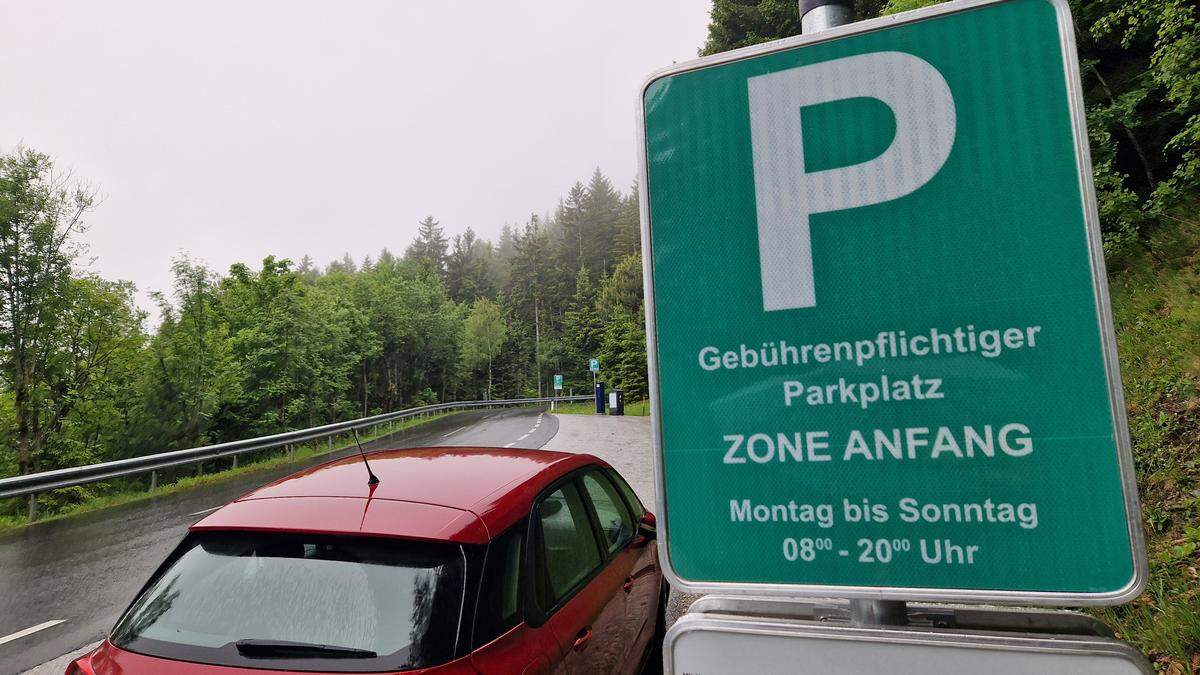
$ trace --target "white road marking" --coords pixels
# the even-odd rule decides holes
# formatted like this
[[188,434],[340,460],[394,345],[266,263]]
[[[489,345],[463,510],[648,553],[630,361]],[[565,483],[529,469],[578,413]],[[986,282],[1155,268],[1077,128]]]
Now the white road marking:
[[67,620],[64,619],[55,619],[25,629],[0,638],[0,645],[16,640],[40,631],[63,623]]
[[530,434],[528,433],[523,435],[518,438],[518,441],[523,440],[529,436]]
[[447,433],[442,435],[441,437],[444,438],[454,434],[466,428],[466,426],[464,425]]
[[507,448],[510,448],[516,444],[516,442],[512,442],[507,444],[503,447]]
[[188,514],[189,516],[193,516],[205,514],[212,512],[221,508],[221,506],[217,506],[211,508],[192,513]]

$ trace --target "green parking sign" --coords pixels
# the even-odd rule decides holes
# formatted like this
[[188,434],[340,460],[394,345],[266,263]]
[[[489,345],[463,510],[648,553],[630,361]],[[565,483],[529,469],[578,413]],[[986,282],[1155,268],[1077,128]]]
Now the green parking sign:
[[1064,0],[967,0],[732,52],[671,68],[650,78],[642,93],[642,208],[647,267],[648,331],[662,554],[669,577],[684,589],[708,592],[731,590],[899,599],[1017,601],[1045,604],[1115,604],[1139,594],[1147,572],[1102,259],[1071,19]]

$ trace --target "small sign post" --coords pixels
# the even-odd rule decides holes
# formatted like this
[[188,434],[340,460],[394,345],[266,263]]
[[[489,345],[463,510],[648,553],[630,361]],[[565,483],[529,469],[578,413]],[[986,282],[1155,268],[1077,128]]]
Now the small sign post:
[[642,94],[642,218],[661,559],[673,585],[697,592],[742,591],[900,600],[996,601],[1080,605],[1116,604],[1137,596],[1145,582],[1146,567],[1107,291],[1071,20],[1065,0],[964,0],[676,65],[650,78]]
[[555,374],[553,377],[553,384],[554,398],[551,402],[551,412],[555,411],[556,407],[556,397],[559,395],[563,388],[563,374]]
[[604,413],[604,407],[602,397],[602,393],[598,387],[597,382],[597,374],[600,370],[600,363],[598,358],[591,358],[589,361],[589,369],[593,378],[593,394],[595,398],[595,406],[597,415]]

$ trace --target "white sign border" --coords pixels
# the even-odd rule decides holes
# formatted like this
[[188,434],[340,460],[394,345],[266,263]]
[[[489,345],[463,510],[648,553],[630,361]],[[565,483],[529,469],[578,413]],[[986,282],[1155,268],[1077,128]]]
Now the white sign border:
[[690,593],[772,594],[799,597],[838,597],[842,598],[1084,606],[1104,606],[1121,604],[1139,596],[1147,583],[1148,573],[1137,488],[1120,374],[1087,132],[1078,58],[1071,14],[1066,0],[1046,0],[1056,11],[1080,185],[1100,336],[1102,345],[1134,573],[1126,585],[1110,592],[1083,592],[761,583],[692,581],[679,576],[671,563],[669,549],[669,524],[663,467],[661,403],[659,388],[656,326],[645,109],[645,93],[652,84],[661,78],[787,50],[1017,0],[955,0],[938,5],[849,24],[806,35],[791,37],[688,61],[655,71],[642,83],[637,100],[637,133],[639,160],[639,191],[648,372],[659,558],[665,576],[673,586]]

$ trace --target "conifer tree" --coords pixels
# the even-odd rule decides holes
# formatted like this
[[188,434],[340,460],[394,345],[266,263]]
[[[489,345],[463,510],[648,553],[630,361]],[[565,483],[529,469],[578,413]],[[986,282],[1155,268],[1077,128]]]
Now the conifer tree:
[[426,216],[419,224],[416,238],[406,251],[406,259],[420,262],[426,264],[444,278],[448,251],[448,242],[443,229],[438,222],[431,216]]
[[576,182],[569,190],[567,196],[559,202],[554,219],[556,238],[558,265],[565,270],[577,270],[586,263],[587,247],[591,244],[584,213],[584,204],[587,199],[586,189],[581,182]]
[[631,187],[629,195],[622,199],[614,241],[613,252],[615,259],[621,259],[629,255],[640,252],[641,248],[641,233],[638,189],[636,183]]
[[473,302],[476,298],[493,292],[489,267],[490,245],[478,238],[469,226],[462,234],[453,237],[453,247],[447,259],[447,270],[446,279],[447,289],[451,297],[457,302]]
[[606,275],[617,260],[613,255],[615,237],[618,227],[618,219],[621,207],[621,198],[608,179],[597,168],[590,179],[582,205],[582,220],[584,224],[584,254],[580,259],[590,270],[601,275]]

